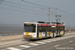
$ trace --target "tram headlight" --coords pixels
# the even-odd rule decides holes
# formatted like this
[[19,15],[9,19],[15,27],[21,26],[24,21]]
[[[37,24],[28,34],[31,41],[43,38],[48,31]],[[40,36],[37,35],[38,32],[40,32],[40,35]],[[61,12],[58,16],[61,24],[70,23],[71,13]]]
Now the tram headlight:
[[24,34],[25,36],[25,31]]

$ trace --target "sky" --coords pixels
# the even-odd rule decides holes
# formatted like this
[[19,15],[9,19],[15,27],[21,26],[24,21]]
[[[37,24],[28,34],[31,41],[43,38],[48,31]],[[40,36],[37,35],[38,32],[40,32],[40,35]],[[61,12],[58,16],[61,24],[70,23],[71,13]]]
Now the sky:
[[[71,26],[75,26],[75,21],[74,23],[75,19],[75,0],[25,0],[23,1],[19,0],[0,0],[0,24],[24,24],[24,22],[34,21],[35,22],[39,21],[43,21],[47,22],[48,20],[48,9],[50,6],[50,22],[56,22],[56,18],[55,15],[52,15],[51,14],[54,10],[54,13],[53,14],[61,15],[59,23],[60,22],[64,22],[66,26],[73,25]],[[33,3],[37,4],[39,5],[30,4]],[[29,1],[27,2],[24,1],[27,1]],[[43,6],[38,6],[41,5]],[[29,4],[28,2],[30,2]],[[63,11],[60,11],[61,10]]]

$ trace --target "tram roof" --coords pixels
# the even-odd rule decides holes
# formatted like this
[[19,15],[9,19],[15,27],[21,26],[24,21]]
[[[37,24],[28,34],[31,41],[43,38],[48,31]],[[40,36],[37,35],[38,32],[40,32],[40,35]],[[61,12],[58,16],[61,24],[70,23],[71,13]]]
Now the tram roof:
[[[44,23],[32,22],[23,22],[26,23],[37,24],[35,23],[39,24],[49,24],[49,23]],[[51,25],[52,24],[57,24],[57,22],[50,22]],[[64,22],[58,22],[58,24],[65,24],[64,23]]]
[[26,23],[36,24],[36,22],[23,22]]
[[[38,24],[38,26],[50,26],[48,25],[53,26],[57,26],[57,25],[56,22],[48,24],[49,23],[43,23],[31,22],[24,22],[25,25],[25,23],[28,24]],[[64,26],[64,24],[62,23],[58,23],[59,25],[58,26]]]

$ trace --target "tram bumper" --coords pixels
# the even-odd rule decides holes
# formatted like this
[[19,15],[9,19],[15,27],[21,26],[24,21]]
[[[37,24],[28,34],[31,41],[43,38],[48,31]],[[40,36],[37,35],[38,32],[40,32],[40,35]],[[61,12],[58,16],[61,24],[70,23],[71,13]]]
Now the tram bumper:
[[30,35],[24,35],[23,38],[26,39],[32,39],[34,38]]

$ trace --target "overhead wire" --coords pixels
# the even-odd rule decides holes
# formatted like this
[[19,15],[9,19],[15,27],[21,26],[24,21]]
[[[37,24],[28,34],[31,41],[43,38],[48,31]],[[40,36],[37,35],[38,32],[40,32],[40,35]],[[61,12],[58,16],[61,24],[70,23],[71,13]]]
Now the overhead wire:
[[[5,2],[18,5],[31,7],[38,8],[44,7],[47,8],[51,8],[56,9],[56,8],[45,6],[33,3],[23,0],[21,0],[21,1],[31,4],[39,6],[40,6],[42,7],[38,7],[26,5],[16,3],[7,1],[6,0],[2,0]],[[75,16],[71,14],[64,11],[57,8],[58,10],[67,14],[71,15],[75,17]],[[19,8],[20,8],[22,7],[17,7]],[[35,10],[30,10],[33,11]],[[14,6],[16,7],[18,6]],[[23,7],[22,9],[24,9]],[[38,11],[37,10],[37,12],[38,12]]]
[[33,10],[25,8],[20,7],[15,5],[16,6],[12,5],[11,5],[3,3],[1,4],[4,5],[14,7],[26,10],[33,11],[37,13],[37,12],[44,13],[42,12]]
[[[8,10],[20,12],[32,14],[41,15],[43,14],[39,14],[31,12],[19,10],[13,9],[2,7],[0,7],[2,9],[7,9]],[[44,13],[43,15],[45,15]]]
[[[17,6],[17,5],[26,6],[27,5],[24,5],[12,2],[6,1],[4,0],[4,2],[12,4],[16,4],[16,5],[16,6],[7,4],[1,3],[1,4],[13,7],[20,8],[26,10],[35,11],[36,12],[40,12],[38,11],[33,10],[29,9],[28,9]],[[21,12],[34,14],[39,15],[39,14],[31,12],[24,11],[13,9],[2,7],[0,7],[0,8],[10,10]],[[37,8],[36,6],[35,8]],[[39,8],[39,7],[38,6],[38,8]],[[41,13],[42,13],[42,12],[41,11]]]
[[[12,5],[6,4],[2,4],[5,5],[15,7],[20,8],[26,10],[28,10],[38,12],[44,14],[43,12],[33,10],[24,8],[22,7],[17,6],[18,5],[24,6],[28,6],[26,5],[20,4],[12,2],[6,1],[4,0],[5,3],[15,4],[16,6]],[[35,6],[30,6],[33,7]],[[40,8],[39,6],[38,8]],[[36,8],[37,8],[37,7],[36,6]],[[45,8],[45,10],[46,10],[46,9]],[[48,10],[47,9],[47,11],[48,11]]]
[[[43,7],[51,8],[56,9],[56,8],[46,6],[33,3],[23,0],[21,0],[21,1],[31,4]],[[62,12],[63,12],[70,15],[75,17],[75,16],[69,13],[64,11],[57,8],[59,10]]]
[[[11,2],[5,0],[2,2],[11,3],[9,4],[14,4],[22,6],[25,6],[35,8],[41,8],[43,7],[39,7],[27,5],[17,3]],[[47,10],[46,8],[45,10]]]
[[[3,7],[0,7],[1,9],[5,9],[14,11],[26,13],[30,13],[30,12],[23,11],[19,10],[12,9]],[[31,14],[35,14],[37,13],[33,13],[31,12]]]
[[46,6],[33,3],[23,0],[21,0],[21,1],[31,4],[43,7],[48,8],[56,9],[54,7],[50,7]]
[[60,9],[57,9],[60,11],[67,14],[72,16],[75,17],[75,15],[73,15]]

